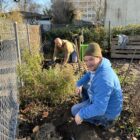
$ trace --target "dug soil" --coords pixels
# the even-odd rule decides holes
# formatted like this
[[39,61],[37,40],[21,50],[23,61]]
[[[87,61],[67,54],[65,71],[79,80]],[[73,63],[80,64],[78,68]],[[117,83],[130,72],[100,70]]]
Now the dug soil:
[[140,124],[138,124],[138,118],[136,115],[134,108],[135,107],[134,102],[136,103],[136,99],[140,98],[140,92],[139,88],[140,88],[139,82],[140,70],[140,61],[136,60],[130,65],[130,69],[126,76],[125,81],[123,80],[128,69],[130,60],[118,60],[112,60],[113,69],[114,68],[118,70],[117,74],[123,77],[122,81],[123,81],[123,85],[122,85],[124,97],[124,107],[121,115],[111,128],[105,129],[100,126],[95,126],[84,122],[80,125],[76,125],[73,118],[71,114],[71,109],[72,105],[80,101],[80,97],[77,95],[70,96],[66,101],[60,104],[55,106],[47,103],[47,101],[41,102],[37,100],[35,101],[26,101],[24,105],[20,106],[19,123],[17,134],[17,139],[20,140],[133,140],[140,139]]

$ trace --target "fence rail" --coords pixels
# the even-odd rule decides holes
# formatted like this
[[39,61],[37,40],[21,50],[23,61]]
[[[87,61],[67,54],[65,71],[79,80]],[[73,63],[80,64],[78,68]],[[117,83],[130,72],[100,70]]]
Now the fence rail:
[[113,38],[112,40],[111,55],[112,58],[126,58],[131,59],[133,57],[135,59],[140,59],[140,36],[136,35],[138,36],[134,35],[136,36],[129,36],[129,41],[126,46],[125,48],[122,48],[118,46],[118,40],[117,38]]

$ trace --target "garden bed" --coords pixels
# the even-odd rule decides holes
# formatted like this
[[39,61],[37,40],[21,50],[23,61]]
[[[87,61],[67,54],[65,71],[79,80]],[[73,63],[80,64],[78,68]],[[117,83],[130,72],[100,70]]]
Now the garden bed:
[[[140,94],[136,94],[136,90],[138,86],[138,79],[140,72],[140,62],[136,59],[132,64],[130,70],[129,74],[128,74],[123,87],[124,99],[124,107],[120,118],[111,129],[106,130],[100,127],[94,126],[87,123],[83,123],[82,125],[77,126],[75,123],[70,111],[71,106],[76,103],[80,100],[79,96],[74,95],[74,94],[65,99],[63,102],[56,105],[51,105],[51,103],[48,104],[47,99],[41,103],[39,100],[26,100],[25,104],[20,106],[19,123],[18,139],[28,138],[28,140],[32,139],[41,140],[60,140],[58,139],[67,140],[110,140],[108,139],[117,140],[123,140],[121,139],[129,140],[140,139],[140,124],[137,123],[140,122],[138,116],[134,112],[134,108],[136,104],[134,105],[130,103],[136,103],[138,98],[140,99]],[[120,80],[122,81],[129,65],[129,60],[118,60],[114,59],[116,60],[112,60],[113,66],[116,70],[119,76],[121,76]],[[132,102],[134,96],[136,99]]]

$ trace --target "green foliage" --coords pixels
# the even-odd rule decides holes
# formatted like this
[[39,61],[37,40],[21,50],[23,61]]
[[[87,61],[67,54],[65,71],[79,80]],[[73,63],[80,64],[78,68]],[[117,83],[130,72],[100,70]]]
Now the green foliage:
[[140,35],[140,25],[129,25],[127,26],[122,26],[114,27],[112,30],[112,35],[122,34],[131,35]]
[[31,55],[27,50],[24,53],[23,51],[22,61],[23,61],[22,65],[18,67],[18,73],[20,77],[23,81],[25,85],[25,86],[29,86],[34,85],[36,81],[35,82],[35,77],[39,75],[38,74],[42,72],[42,70],[41,65],[40,65],[42,61],[42,57],[38,54]]
[[107,33],[105,29],[101,26],[100,27],[92,28],[90,28],[84,29],[84,38],[86,43],[89,43],[93,41],[98,42],[103,48],[103,42],[106,38]]
[[134,132],[136,136],[136,137],[140,137],[140,128],[136,127],[134,128]]
[[[81,28],[67,27],[68,28],[55,29],[47,32],[45,35],[47,39],[48,40],[52,41],[53,40],[57,37],[63,38],[65,39],[72,40],[72,35],[74,34],[78,34],[80,32]],[[105,39],[106,35],[106,31],[103,27],[99,27],[93,28],[93,27],[91,28],[84,28],[83,31],[85,43],[90,43],[91,41],[95,41],[102,44],[102,41]]]
[[46,85],[47,95],[48,98],[48,95],[51,100],[52,101],[56,103],[56,102],[60,102],[66,99],[70,94],[74,93],[75,85],[74,87],[76,80],[76,79],[72,71],[67,69],[67,71],[65,68],[61,69],[60,67],[56,67],[55,69],[51,69],[44,72],[41,78],[43,79],[43,78],[45,79],[41,81],[42,85]]
[[86,44],[94,41],[99,43],[103,49],[104,47],[103,43],[104,41],[104,40],[108,39],[106,38],[107,36],[106,30],[102,27],[98,27],[94,28],[95,27],[87,28],[87,27],[80,29],[82,28],[78,28],[69,26],[69,27],[58,29],[56,29],[46,32],[44,35],[47,40],[52,42],[51,46],[49,47],[53,49],[49,49],[53,51],[54,46],[53,41],[56,37],[61,37],[59,38],[66,39],[72,41],[73,41],[72,38],[73,35],[76,34],[80,33],[81,30],[83,30],[84,39],[84,43]]
[[62,28],[60,29],[56,29],[49,31],[45,34],[45,38],[46,36],[47,40],[52,41],[57,37],[59,37],[63,39],[66,39],[71,40],[72,38],[72,33],[70,29],[66,28]]
[[135,121],[136,119],[132,111],[134,109],[130,109],[128,110],[124,110],[123,109],[122,114],[117,121],[116,126],[120,132],[124,135],[131,137],[132,135],[138,138],[139,136],[140,138],[140,129],[137,125]]
[[31,55],[27,52],[25,52],[23,56],[24,63],[18,68],[18,73],[21,80],[24,84],[24,86],[20,89],[20,93],[21,101],[24,101],[25,99],[29,100],[31,99],[35,100],[37,99],[49,102],[52,104],[60,103],[61,102],[67,97],[71,94],[74,93],[76,78],[73,73],[73,72],[70,68],[68,69],[64,67],[63,70],[61,67],[57,67],[53,69],[46,70],[42,70],[41,65],[41,57],[38,55]]

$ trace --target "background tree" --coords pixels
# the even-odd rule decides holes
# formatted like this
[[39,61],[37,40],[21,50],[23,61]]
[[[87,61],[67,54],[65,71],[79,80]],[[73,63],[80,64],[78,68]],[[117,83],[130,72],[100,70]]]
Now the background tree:
[[52,9],[47,7],[48,8],[44,8],[43,12],[45,16],[46,15],[51,18],[52,18],[53,14],[52,16]]
[[40,11],[41,5],[37,3],[32,0],[20,0],[17,4],[17,5],[20,10],[20,11],[33,12],[39,13]]
[[33,12],[40,13],[41,5],[36,3],[31,3],[28,10],[31,12]]
[[0,0],[0,13],[5,12],[7,9],[9,4],[9,0]]
[[[17,9],[16,8],[16,4],[14,0],[13,1],[5,0],[0,0],[0,19],[7,19],[21,23],[23,22],[23,17],[21,13],[17,11],[19,10]],[[12,11],[10,12],[8,14],[8,11]]]
[[96,16],[96,21],[98,22],[102,22],[104,18],[105,14],[105,0],[94,0],[94,4],[93,9],[95,10]]
[[6,19],[9,19],[15,22],[22,23],[23,23],[23,18],[22,14],[18,11],[14,10],[16,11],[13,11],[10,13],[6,15]]
[[52,13],[53,23],[62,24],[72,23],[76,16],[76,10],[73,5],[72,3],[65,1],[55,1],[52,5]]

